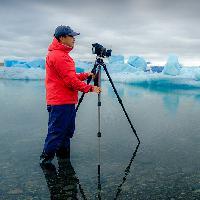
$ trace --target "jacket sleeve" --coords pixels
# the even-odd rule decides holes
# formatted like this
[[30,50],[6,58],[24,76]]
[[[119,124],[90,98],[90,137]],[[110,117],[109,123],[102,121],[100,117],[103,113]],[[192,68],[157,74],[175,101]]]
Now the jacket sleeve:
[[86,80],[88,77],[88,73],[78,73],[76,74],[78,79],[82,81]]
[[93,91],[93,87],[92,85],[88,85],[84,82],[78,79],[77,75],[75,71],[75,67],[74,62],[73,62],[68,58],[64,56],[62,56],[58,58],[60,59],[56,59],[55,62],[55,66],[54,64],[55,69],[66,85],[68,87],[73,89],[74,90],[80,91],[86,93],[90,91]]

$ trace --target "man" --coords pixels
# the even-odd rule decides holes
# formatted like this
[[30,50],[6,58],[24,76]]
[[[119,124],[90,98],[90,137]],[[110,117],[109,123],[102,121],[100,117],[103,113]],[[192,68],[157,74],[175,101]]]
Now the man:
[[84,82],[89,76],[95,76],[91,73],[83,73],[77,74],[75,70],[75,65],[73,59],[69,56],[69,52],[73,49],[75,41],[75,37],[81,33],[74,32],[69,26],[58,26],[55,30],[54,38],[48,49],[48,53],[46,59],[46,76],[45,80],[46,90],[46,95],[47,109],[49,113],[48,129],[48,133],[45,142],[43,151],[40,157],[40,164],[50,163],[56,153],[57,159],[62,159],[69,158],[70,154],[70,137],[72,139],[75,128],[75,105],[78,101],[78,91],[86,93],[90,92],[94,92],[98,94],[101,92],[101,88],[96,86],[88,85]]

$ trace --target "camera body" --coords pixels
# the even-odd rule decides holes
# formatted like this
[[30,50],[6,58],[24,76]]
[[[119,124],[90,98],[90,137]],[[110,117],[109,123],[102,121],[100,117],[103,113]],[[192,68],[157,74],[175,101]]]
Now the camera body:
[[97,56],[104,58],[106,57],[110,57],[111,55],[112,50],[111,49],[107,50],[105,49],[107,48],[105,48],[101,45],[97,43],[92,44],[93,48],[92,46],[92,52],[93,54],[97,54]]

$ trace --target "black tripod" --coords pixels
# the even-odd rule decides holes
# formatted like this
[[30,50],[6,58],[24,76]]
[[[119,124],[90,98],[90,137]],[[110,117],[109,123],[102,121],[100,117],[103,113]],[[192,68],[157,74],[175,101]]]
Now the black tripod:
[[[108,78],[120,104],[127,119],[135,136],[136,136],[138,142],[136,150],[138,148],[140,144],[140,140],[132,123],[127,113],[120,97],[116,89],[109,73],[107,69],[106,65],[103,60],[101,56],[97,56],[96,59],[94,66],[91,72],[97,75],[94,81],[94,85],[101,87],[101,70],[102,66],[104,70],[105,71]],[[100,140],[101,136],[100,123],[100,116],[101,98],[101,94],[102,93],[98,94],[98,131],[97,133],[99,150],[98,153],[98,189],[97,198],[100,199],[101,199],[101,183],[100,179],[101,171],[101,162],[100,164],[101,159],[100,149],[101,145]],[[79,100],[78,104],[76,108],[76,113],[84,97],[85,93],[83,93]],[[92,78],[91,76],[87,81],[87,84],[89,84]],[[137,150],[136,151],[134,154],[132,161],[136,155]],[[119,187],[118,190],[116,197],[116,199],[119,194]]]

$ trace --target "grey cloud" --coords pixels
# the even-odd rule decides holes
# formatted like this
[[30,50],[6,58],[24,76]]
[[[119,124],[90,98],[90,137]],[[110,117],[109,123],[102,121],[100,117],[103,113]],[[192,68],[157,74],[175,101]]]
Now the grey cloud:
[[0,14],[1,12],[0,22],[2,29],[0,32],[0,43],[1,48],[0,61],[5,57],[14,56],[25,57],[45,56],[48,46],[51,41],[54,29],[57,25],[64,24],[69,25],[77,31],[82,33],[77,39],[77,45],[72,54],[75,58],[82,59],[93,59],[94,57],[91,53],[91,44],[95,42],[102,43],[105,47],[112,48],[114,54],[122,54],[126,56],[133,55],[137,55],[144,56],[145,58],[154,62],[166,61],[167,55],[172,52],[180,56],[183,61],[190,60],[198,60],[198,56],[200,49],[199,37],[200,33],[199,22],[199,15],[200,2],[196,0],[170,0],[166,1],[162,0],[154,0],[106,1],[107,0],[97,1],[92,0],[86,1],[68,1],[64,0],[56,1],[51,0],[47,1],[24,1],[9,0],[5,1],[1,1]]

